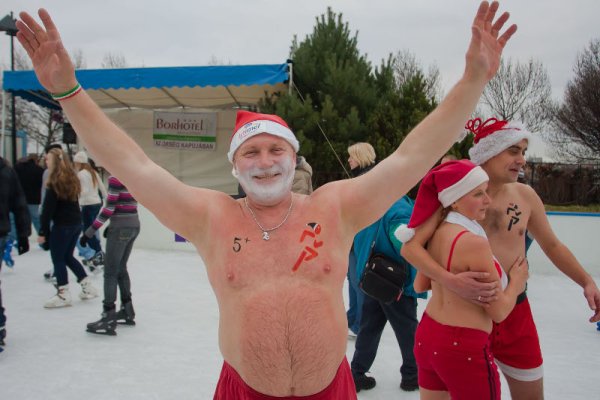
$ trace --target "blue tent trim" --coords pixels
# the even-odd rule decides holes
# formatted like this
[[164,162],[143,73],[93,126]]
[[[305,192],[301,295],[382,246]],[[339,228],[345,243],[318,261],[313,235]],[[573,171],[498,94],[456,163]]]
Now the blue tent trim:
[[[127,89],[188,87],[272,85],[289,82],[289,71],[288,64],[263,64],[261,65],[205,66],[191,67],[170,67],[81,70],[76,71],[77,78],[84,88],[92,90]],[[42,87],[33,71],[3,71],[3,86],[4,90],[45,107],[56,108],[61,108]]]

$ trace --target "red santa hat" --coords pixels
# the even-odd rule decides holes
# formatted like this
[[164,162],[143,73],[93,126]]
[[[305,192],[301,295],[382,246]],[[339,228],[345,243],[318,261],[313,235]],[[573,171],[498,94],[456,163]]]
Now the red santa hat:
[[514,122],[510,122],[491,118],[483,122],[480,118],[476,118],[467,122],[465,128],[474,134],[474,144],[469,151],[470,160],[477,165],[481,165],[491,158],[497,155],[511,146],[516,144],[524,139],[531,140],[531,133],[526,130],[522,124]]
[[446,162],[432,169],[423,179],[419,188],[411,217],[408,225],[402,225],[395,231],[395,236],[403,243],[409,241],[414,235],[414,229],[423,223],[441,207],[447,207],[481,184],[489,180],[488,176],[484,170],[470,161],[463,158],[463,160],[451,161]]
[[275,115],[257,113],[246,111],[238,111],[236,121],[235,130],[231,138],[228,156],[229,161],[233,163],[233,157],[236,151],[244,141],[258,134],[265,133],[280,137],[288,141],[296,153],[299,149],[299,143],[295,136],[283,119]]

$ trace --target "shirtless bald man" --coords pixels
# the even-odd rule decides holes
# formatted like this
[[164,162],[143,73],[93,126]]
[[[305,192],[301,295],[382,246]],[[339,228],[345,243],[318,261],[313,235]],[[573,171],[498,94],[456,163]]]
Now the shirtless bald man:
[[499,34],[509,17],[507,12],[496,19],[498,3],[482,2],[474,19],[464,74],[442,103],[410,133],[395,152],[362,177],[326,184],[308,196],[291,193],[291,187],[298,143],[284,121],[276,116],[239,112],[229,154],[234,171],[247,195],[246,199],[234,200],[224,193],[185,185],[149,159],[134,141],[112,122],[80,87],[74,73],[74,68],[51,18],[45,10],[38,11],[43,27],[25,12],[20,14],[18,38],[32,60],[39,81],[60,103],[69,120],[91,154],[130,189],[131,193],[167,227],[192,242],[206,264],[208,277],[217,298],[220,314],[219,345],[225,362],[214,399],[294,398],[298,396],[314,399],[356,399],[355,389],[345,356],[347,329],[342,290],[346,273],[348,252],[355,234],[376,220],[399,198],[415,185],[456,140],[463,124],[475,107],[484,87],[497,71],[503,47],[516,30],[515,24]]

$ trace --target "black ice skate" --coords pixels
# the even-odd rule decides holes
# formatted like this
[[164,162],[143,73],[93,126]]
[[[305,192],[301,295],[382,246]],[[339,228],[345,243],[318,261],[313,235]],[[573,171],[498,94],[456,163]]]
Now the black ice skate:
[[135,314],[133,306],[131,300],[129,302],[122,304],[120,310],[116,314],[116,320],[118,324],[128,325],[132,326],[136,324],[134,320]]
[[110,335],[112,336],[116,335],[116,314],[115,310],[112,310],[103,312],[100,320],[87,324],[87,332],[98,334]]
[[5,342],[4,340],[6,336],[6,331],[5,326],[1,326],[3,327],[0,327],[0,351],[2,351],[2,346],[5,346]]

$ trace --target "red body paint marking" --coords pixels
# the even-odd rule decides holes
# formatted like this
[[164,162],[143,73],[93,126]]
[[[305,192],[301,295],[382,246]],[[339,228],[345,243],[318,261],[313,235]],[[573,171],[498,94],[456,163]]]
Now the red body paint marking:
[[303,249],[299,257],[294,265],[292,269],[293,272],[297,271],[302,263],[305,261],[309,261],[317,257],[319,253],[314,249],[316,249],[324,245],[323,241],[316,240],[316,236],[320,234],[321,230],[321,225],[314,223],[309,223],[308,226],[312,229],[305,229],[302,233],[299,242],[302,243],[307,238],[314,238],[312,245],[314,247],[307,246]]

